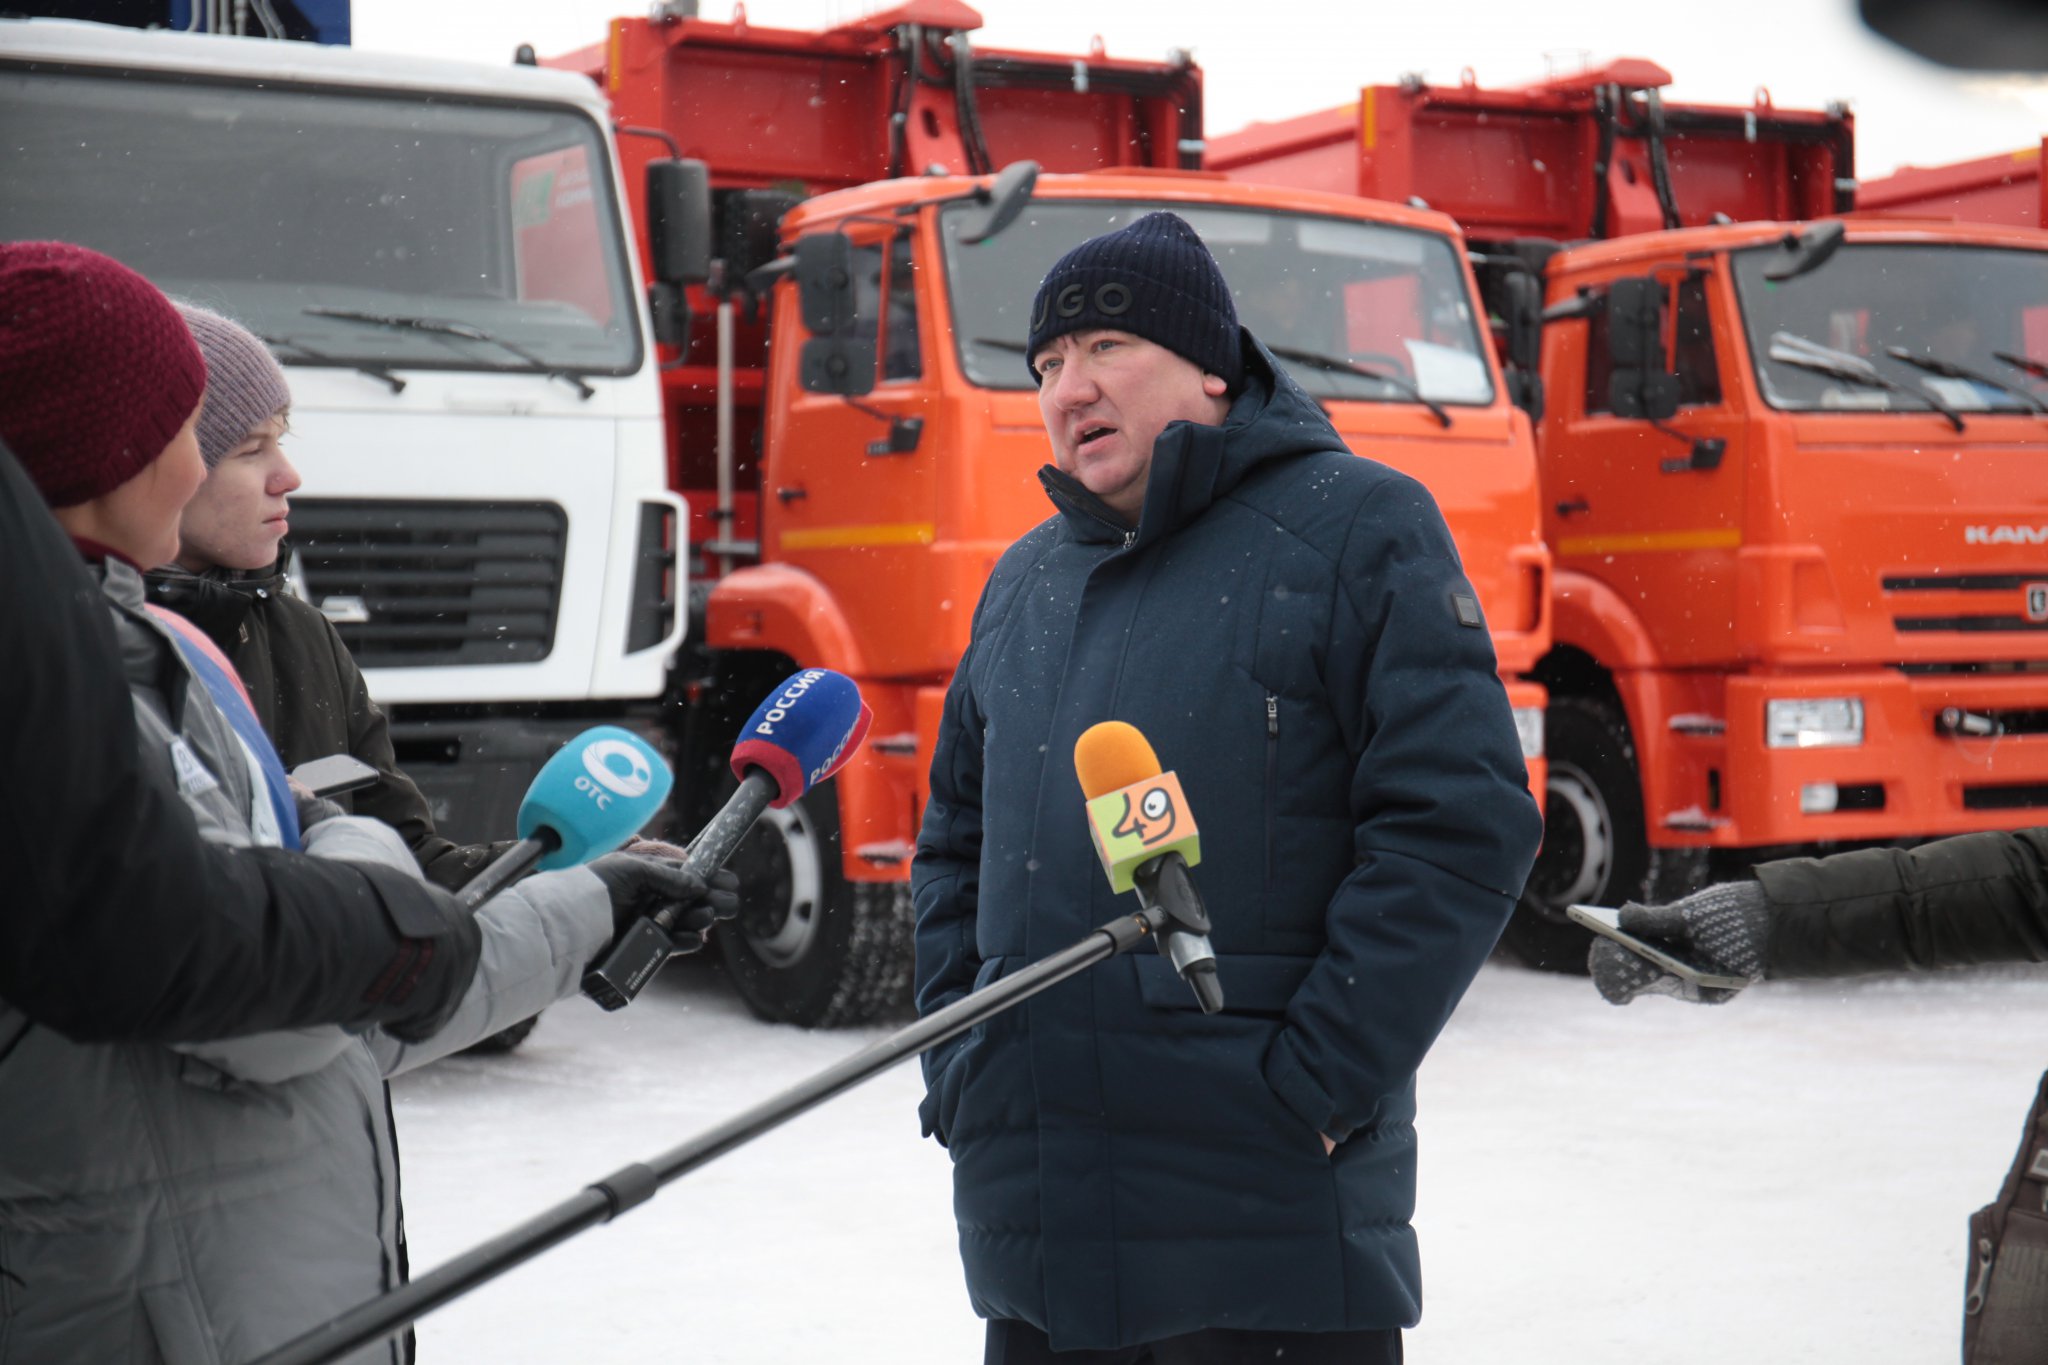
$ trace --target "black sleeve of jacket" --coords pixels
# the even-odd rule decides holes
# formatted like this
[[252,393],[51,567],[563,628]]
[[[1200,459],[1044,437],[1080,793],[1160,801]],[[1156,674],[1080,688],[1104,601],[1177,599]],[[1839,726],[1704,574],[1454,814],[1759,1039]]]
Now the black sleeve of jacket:
[[481,935],[447,897],[397,874],[274,851],[242,852],[206,845],[181,798],[148,773],[105,604],[13,456],[0,447],[0,579],[10,590],[0,617],[0,908],[0,996],[35,1020],[79,1040],[204,1038],[318,1023],[423,1025],[451,1011],[474,973]]
[[398,831],[429,880],[450,891],[459,889],[510,843],[459,846],[437,833],[428,804],[416,784],[397,765],[387,717],[370,695],[363,675],[335,628],[323,616],[316,619],[323,630],[347,716],[350,755],[376,769],[380,780],[349,795],[352,813],[376,819]]
[[1842,976],[1866,972],[1939,968],[1995,962],[2048,961],[2048,827],[2015,832],[1984,832],[1938,840],[1910,850],[1869,849],[1822,858],[1789,859],[1759,865],[1754,872],[1769,898],[1771,913],[1766,969],[1771,978]]
[[1336,1140],[1371,1122],[1388,1096],[1402,1092],[1494,945],[1533,862],[1542,827],[1487,629],[1459,624],[1452,597],[1474,595],[1435,502],[1419,484],[1403,478],[1374,495],[1355,519],[1340,562],[1340,592],[1329,629],[1326,685],[1356,761],[1350,791],[1356,869],[1336,890],[1326,914],[1327,943],[1288,1006],[1285,1025],[1266,1055],[1265,1078],[1299,1117]]

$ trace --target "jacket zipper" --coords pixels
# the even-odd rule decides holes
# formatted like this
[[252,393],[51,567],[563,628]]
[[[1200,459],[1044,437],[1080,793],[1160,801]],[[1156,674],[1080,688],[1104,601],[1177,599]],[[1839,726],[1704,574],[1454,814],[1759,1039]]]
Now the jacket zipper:
[[1265,696],[1266,728],[1265,876],[1269,897],[1273,880],[1277,823],[1278,738],[1279,730],[1277,695],[1269,693]]

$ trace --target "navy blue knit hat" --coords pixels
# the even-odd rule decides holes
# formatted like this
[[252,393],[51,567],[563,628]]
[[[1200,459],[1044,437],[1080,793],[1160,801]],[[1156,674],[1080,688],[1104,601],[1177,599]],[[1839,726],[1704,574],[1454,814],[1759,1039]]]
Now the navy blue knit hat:
[[1157,343],[1225,381],[1233,392],[1242,384],[1243,364],[1238,321],[1230,291],[1210,251],[1186,222],[1170,212],[1154,212],[1121,229],[1091,239],[1064,255],[1045,276],[1034,299],[1026,357],[1036,382],[1035,358],[1050,341],[1072,332],[1095,329],[1121,330]]

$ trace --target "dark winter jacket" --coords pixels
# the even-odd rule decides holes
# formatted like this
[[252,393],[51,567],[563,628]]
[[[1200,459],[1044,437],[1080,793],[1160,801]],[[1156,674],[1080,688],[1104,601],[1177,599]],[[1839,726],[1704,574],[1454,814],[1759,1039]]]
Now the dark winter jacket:
[[290,592],[276,570],[249,575],[217,570],[198,575],[167,566],[148,573],[150,601],[191,619],[221,648],[244,681],[259,718],[288,767],[335,754],[348,754],[379,770],[379,782],[335,799],[354,813],[377,819],[399,831],[432,882],[457,890],[489,860],[495,846],[459,847],[437,834],[426,801],[415,784],[397,766],[385,715],[371,698],[361,672],[330,622],[319,610]]
[[1770,902],[1767,974],[1772,978],[1840,976],[1864,972],[1926,969],[2012,961],[2048,961],[2048,827],[2011,832],[1984,832],[1938,840],[1910,850],[1877,849],[1760,864],[1754,871]]
[[1109,1348],[1211,1327],[1304,1331],[1394,1328],[1418,1320],[1420,1285],[1414,1233],[1414,1072],[1501,931],[1535,853],[1540,826],[1489,637],[1434,501],[1415,480],[1348,452],[1315,403],[1255,348],[1247,386],[1221,427],[1174,423],[1160,436],[1136,531],[1056,469],[1041,474],[1058,514],[1017,542],[995,566],[945,706],[914,872],[919,1010],[927,1013],[1074,942],[1135,904],[1113,895],[1091,849],[1071,755],[1083,730],[1108,718],[1136,724],[1179,778],[1202,837],[1194,879],[1211,913],[1226,1010],[1205,1017],[1167,960],[1147,950],[1106,963],[986,1023],[927,1061],[924,1127],[951,1148],[963,1261],[975,1310],[1040,1326],[1057,1349]]
[[77,1038],[202,1038],[288,1025],[418,1020],[440,1014],[464,994],[482,941],[474,922],[446,896],[393,871],[313,860],[279,850],[232,851],[202,842],[189,809],[141,760],[131,701],[101,594],[12,454],[0,447],[0,581],[9,589],[0,620],[0,885],[7,888],[0,924],[0,995],[41,1023]]

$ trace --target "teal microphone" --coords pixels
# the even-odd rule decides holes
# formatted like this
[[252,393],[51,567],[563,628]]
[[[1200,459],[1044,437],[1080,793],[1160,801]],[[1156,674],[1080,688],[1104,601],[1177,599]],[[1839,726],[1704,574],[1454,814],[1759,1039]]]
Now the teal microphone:
[[465,885],[456,899],[469,911],[530,870],[552,870],[579,865],[616,849],[646,826],[663,807],[673,786],[673,774],[651,745],[634,733],[616,726],[598,726],[584,732],[552,755],[533,781],[517,812],[516,829],[520,840]]

